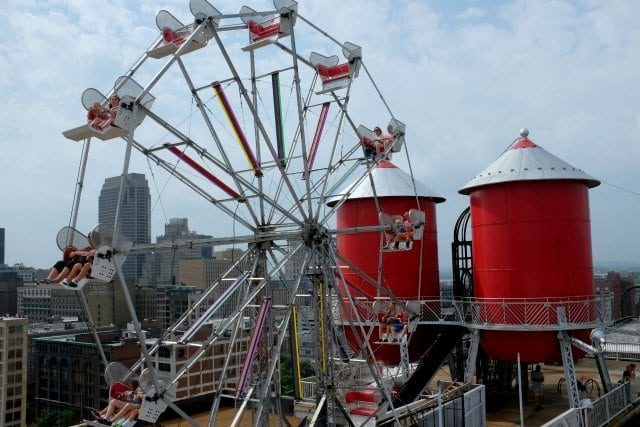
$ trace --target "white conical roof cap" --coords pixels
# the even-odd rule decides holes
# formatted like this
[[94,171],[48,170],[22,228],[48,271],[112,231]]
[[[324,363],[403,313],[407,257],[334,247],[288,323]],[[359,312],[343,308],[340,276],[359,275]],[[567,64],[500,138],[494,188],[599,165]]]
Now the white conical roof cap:
[[383,160],[371,169],[371,179],[365,178],[358,183],[355,187],[353,182],[346,185],[344,189],[333,195],[327,199],[327,205],[332,206],[339,201],[345,193],[350,193],[347,198],[348,200],[357,199],[374,198],[374,192],[371,183],[372,180],[375,188],[375,196],[380,197],[415,197],[415,196],[432,199],[436,203],[444,202],[446,199],[441,196],[436,194],[433,190],[415,181],[415,187],[411,176],[387,160]]
[[498,159],[468,182],[465,186],[460,189],[459,193],[467,195],[477,188],[483,186],[501,183],[521,181],[550,180],[580,180],[585,181],[586,185],[590,188],[600,185],[600,181],[560,159],[534,143],[528,137],[528,131],[523,129],[520,136]]

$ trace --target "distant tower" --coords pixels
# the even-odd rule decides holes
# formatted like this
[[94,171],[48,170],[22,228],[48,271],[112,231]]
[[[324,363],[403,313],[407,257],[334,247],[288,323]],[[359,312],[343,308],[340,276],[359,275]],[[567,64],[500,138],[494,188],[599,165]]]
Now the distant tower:
[[0,228],[0,265],[6,264],[5,263],[5,230],[4,228]]
[[[151,227],[150,214],[151,206],[149,186],[144,174],[131,173],[126,176],[125,191],[121,215],[121,233],[130,239],[136,244],[151,244]],[[101,190],[99,201],[99,223],[114,226],[121,176],[106,179]],[[132,279],[135,283],[142,274],[146,254],[130,254],[123,267],[123,272],[126,278]]]

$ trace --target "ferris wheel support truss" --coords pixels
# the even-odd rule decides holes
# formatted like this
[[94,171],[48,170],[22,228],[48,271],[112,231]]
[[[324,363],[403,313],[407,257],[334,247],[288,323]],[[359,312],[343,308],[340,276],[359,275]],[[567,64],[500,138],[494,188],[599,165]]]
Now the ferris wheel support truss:
[[[149,355],[154,355],[166,338],[171,337],[175,340],[175,335],[178,329],[202,306],[206,304],[211,294],[216,290],[218,285],[224,281],[231,273],[235,273],[241,264],[244,263],[247,258],[255,254],[251,247],[230,267],[226,270],[216,282],[211,285],[193,305],[193,306],[183,313],[181,317],[169,328],[165,330],[158,340],[149,348]],[[130,376],[130,375],[140,369],[144,363],[144,359],[138,359],[129,370],[127,374],[123,379],[125,382]]]
[[[187,361],[173,379],[166,385],[160,383],[151,358],[167,335],[172,334],[206,303],[219,282],[210,287],[194,305],[149,349],[145,344],[145,337],[134,309],[121,267],[116,270],[141,347],[142,357],[130,372],[147,365],[157,395],[193,426],[197,424],[174,404],[165,392],[177,383],[211,347],[220,337],[220,332],[232,328],[235,341],[244,311],[262,297],[271,278],[280,275],[283,267],[305,247],[304,269],[312,271],[318,279],[317,295],[321,328],[317,331],[323,367],[319,376],[319,389],[322,393],[314,420],[324,411],[330,424],[335,423],[337,409],[348,419],[348,415],[337,395],[340,385],[335,384],[334,372],[333,335],[326,333],[337,326],[333,315],[337,309],[354,311],[358,319],[339,326],[351,328],[359,344],[372,376],[384,396],[381,411],[390,410],[395,420],[399,422],[390,394],[390,386],[382,381],[380,368],[375,362],[375,354],[369,342],[371,330],[364,327],[349,288],[343,293],[336,284],[336,275],[346,284],[339,267],[340,256],[331,245],[330,238],[338,234],[379,231],[381,235],[386,226],[359,227],[349,230],[327,230],[325,225],[350,195],[353,187],[339,197],[337,203],[321,218],[331,177],[347,162],[360,160],[351,158],[362,147],[359,141],[336,160],[336,147],[344,129],[345,119],[354,132],[358,129],[347,111],[353,78],[349,80],[344,99],[330,93],[341,112],[327,167],[314,169],[308,156],[305,120],[318,76],[314,73],[312,86],[304,100],[300,83],[299,64],[312,65],[297,53],[295,33],[291,28],[289,48],[279,42],[272,43],[292,56],[292,65],[280,71],[293,70],[298,126],[287,158],[294,157],[296,144],[299,138],[304,176],[310,177],[312,172],[323,171],[326,175],[314,182],[310,179],[305,180],[302,198],[296,191],[289,175],[292,162],[284,162],[272,142],[258,113],[258,104],[254,52],[250,50],[251,70],[251,98],[219,36],[220,32],[247,28],[246,25],[217,26],[208,18],[197,24],[193,31],[136,97],[127,136],[123,137],[127,142],[116,214],[113,248],[118,251],[125,181],[128,171],[132,148],[136,149],[250,231],[253,235],[208,240],[219,244],[242,242],[250,243],[250,247],[243,255],[222,277],[227,277],[250,256],[254,258],[253,276],[263,276],[257,285],[246,279],[237,285],[242,296],[233,312]],[[198,93],[211,85],[196,88],[181,58],[191,43],[204,31],[211,33],[232,75],[227,81],[235,83],[252,116],[258,166],[263,164],[261,144],[265,145],[279,174],[278,189],[273,199],[263,192],[263,180],[258,178],[257,186],[241,175],[245,172],[234,168]],[[140,103],[175,62],[180,68],[188,88],[223,160],[220,160]],[[271,322],[266,330],[269,337],[278,329],[275,341],[254,373],[250,387],[234,422],[238,422],[246,405],[253,402],[255,426],[266,422],[272,393],[279,394],[277,369],[280,351],[303,275],[299,273],[283,319],[279,324]],[[237,198],[218,199],[177,169],[177,165],[162,159],[156,152],[170,147],[190,149],[231,177],[251,219],[240,216],[226,204],[239,202]],[[177,138],[179,142],[149,149],[134,138],[137,115],[146,115]],[[356,180],[355,186],[368,177],[373,189],[376,208],[381,210],[371,172],[377,162],[364,160],[365,171]],[[282,249],[274,241],[288,238],[303,239],[279,259],[273,251]],[[209,424],[214,424],[224,385],[226,369],[218,385],[218,392],[212,408]],[[338,45],[343,45],[306,19],[289,9],[285,14],[290,19],[295,15]],[[278,11],[220,15],[217,19],[259,16],[269,13],[284,14]],[[367,277],[378,289],[379,293],[395,298],[382,284],[382,274],[379,268],[377,281]],[[125,74],[130,77],[139,69],[149,56],[145,52]],[[392,117],[391,111],[365,66],[367,74]],[[132,253],[163,245],[146,245],[131,249]],[[258,212],[250,202],[258,198]],[[223,366],[230,365],[231,349]],[[283,196],[292,204],[286,208]],[[267,256],[271,257],[271,266],[267,267]],[[272,222],[277,211],[280,216]],[[382,155],[388,155],[390,146]],[[313,196],[319,189],[321,195]]]
[[[128,138],[120,184],[114,224],[114,229],[113,248],[118,249],[119,240],[122,217],[122,207],[124,203],[126,176],[127,178],[131,155],[134,133],[138,111],[138,103],[134,103],[128,134]],[[156,390],[160,390],[157,373],[154,367],[145,343],[146,338],[139,321],[126,282],[121,265],[116,265],[117,272],[130,316],[140,344],[140,349],[143,355],[143,358],[151,375],[153,386]],[[168,396],[161,395],[162,400],[194,427],[198,424],[178,407],[173,402]]]
[[[91,138],[87,138],[83,146],[80,166],[77,178],[76,187],[69,226],[75,229],[77,224],[77,220],[84,183],[84,179],[86,171],[86,167],[88,162],[88,156],[91,144]],[[102,347],[95,323],[91,314],[84,292],[78,292],[77,296],[81,303],[83,312],[87,325],[93,337],[103,368],[106,369],[109,363]],[[66,246],[70,245],[71,234],[69,234]]]
[[[375,363],[375,354],[370,343],[370,335],[371,331],[366,331],[362,323],[354,300],[350,292],[345,292],[346,298],[342,297],[339,287],[334,287],[337,294],[339,307],[345,312],[352,312],[357,320],[348,322],[346,326],[351,329],[358,344],[359,348],[363,349],[365,359],[378,388],[382,393],[386,400],[379,410],[385,410],[389,407],[397,423],[399,423],[391,394],[391,385],[384,384],[381,379],[379,368]],[[330,258],[333,260],[333,265],[338,266],[339,253],[332,247],[328,248]],[[346,282],[339,268],[337,270],[338,276],[344,284]],[[345,307],[345,299],[349,302],[349,307]]]

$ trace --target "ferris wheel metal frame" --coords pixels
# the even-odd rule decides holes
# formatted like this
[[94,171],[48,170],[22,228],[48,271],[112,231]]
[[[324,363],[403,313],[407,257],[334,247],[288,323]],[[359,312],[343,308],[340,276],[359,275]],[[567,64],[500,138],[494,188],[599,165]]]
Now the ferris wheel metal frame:
[[[116,264],[117,274],[140,345],[142,357],[129,371],[127,376],[144,367],[146,371],[148,400],[164,407],[169,406],[192,425],[198,425],[173,402],[168,392],[179,380],[220,337],[216,332],[200,344],[200,348],[171,380],[161,381],[151,357],[166,337],[172,335],[205,304],[221,281],[234,280],[233,290],[243,288],[243,295],[233,314],[225,318],[217,330],[222,331],[231,328],[235,339],[243,311],[263,294],[271,278],[278,276],[286,283],[281,270],[297,253],[303,253],[301,268],[291,292],[292,298],[284,308],[284,319],[276,325],[273,318],[269,326],[272,332],[278,330],[274,345],[262,354],[267,356],[254,371],[249,391],[235,398],[242,401],[234,425],[238,422],[248,403],[253,402],[254,425],[264,424],[270,405],[270,393],[280,394],[276,371],[279,364],[279,356],[298,290],[305,275],[310,274],[314,283],[316,314],[320,327],[315,331],[319,361],[316,411],[313,416],[314,423],[322,415],[329,424],[335,423],[337,409],[348,420],[348,414],[337,396],[339,389],[333,381],[334,352],[328,335],[337,327],[333,324],[334,304],[355,308],[355,299],[348,293],[336,298],[335,274],[339,275],[339,258],[331,239],[340,234],[383,231],[390,227],[383,225],[338,230],[330,229],[327,223],[349,195],[349,190],[341,194],[327,214],[323,212],[330,180],[341,167],[350,161],[366,170],[356,176],[355,185],[369,178],[376,193],[371,175],[376,159],[362,159],[360,138],[341,156],[336,157],[336,147],[346,121],[357,136],[358,128],[347,111],[354,74],[347,74],[347,84],[319,92],[331,97],[321,105],[324,118],[329,102],[338,105],[340,117],[326,168],[313,168],[319,138],[314,134],[314,147],[309,146],[305,126],[305,118],[318,78],[317,69],[304,100],[300,82],[299,63],[315,68],[311,61],[299,56],[296,46],[294,24],[297,18],[336,44],[345,52],[350,52],[350,67],[362,67],[391,118],[398,123],[364,63],[358,46],[340,42],[297,12],[295,1],[275,0],[276,11],[244,10],[237,14],[221,14],[205,1],[192,0],[190,6],[201,11],[180,42],[167,49],[160,38],[154,42],[155,56],[145,52],[116,84],[110,95],[118,94],[149,58],[159,55],[159,46],[169,52],[169,58],[152,79],[137,93],[126,93],[132,98],[127,106],[127,127],[110,134],[83,129],[80,134],[67,131],[64,136],[85,140],[70,225],[76,224],[91,138],[107,139],[113,136],[120,137],[127,142],[121,177],[127,176],[133,149],[141,153],[254,234],[189,241],[184,245],[248,243],[249,248],[219,280],[204,292],[200,299],[150,348],[144,345],[144,332],[137,317],[121,266]],[[298,149],[302,160],[303,171],[291,171],[292,161],[284,161],[259,116],[256,80],[275,72],[257,76],[253,48],[248,49],[251,69],[251,97],[220,36],[224,31],[247,30],[249,23],[220,25],[221,20],[260,18],[273,17],[292,24],[284,35],[290,39],[290,47],[276,39],[260,42],[261,46],[273,45],[292,56],[292,66],[274,72],[293,70],[298,125],[288,157],[292,157]],[[243,171],[234,167],[199,92],[212,87],[224,104],[225,96],[221,83],[234,82],[254,121],[256,156],[239,136],[252,168]],[[171,67],[177,64],[218,150],[219,158],[151,110],[148,101],[151,91]],[[232,77],[196,88],[181,56],[204,46],[210,40],[215,41]],[[360,329],[363,353],[377,387],[385,396],[389,408],[394,411],[389,386],[382,382],[380,368],[375,362],[374,352],[368,341],[371,332],[364,329],[361,322],[355,321],[351,328]],[[150,148],[135,138],[135,131],[144,118],[154,121],[179,141]],[[173,164],[160,156],[162,149],[171,152],[231,196],[228,200],[215,197]],[[121,179],[112,242],[113,254],[135,253],[164,247],[160,244],[122,248],[121,230],[125,182]],[[199,170],[185,152],[187,148],[228,175],[237,189],[232,189],[210,173]],[[266,194],[261,177],[263,165],[271,165],[279,179],[273,198]],[[214,425],[225,381],[222,376],[210,415],[209,425]],[[247,260],[252,260],[252,268],[240,278],[231,279],[234,270]],[[196,330],[216,312],[210,307],[189,330]],[[302,175],[305,189],[297,192],[292,183],[292,175]],[[273,242],[284,240],[296,241],[286,252]],[[240,216],[231,207],[232,203],[243,206],[250,219]],[[338,186],[355,171],[353,166],[333,186]],[[377,158],[390,156],[393,146],[388,146]],[[245,177],[246,172],[253,172],[257,179],[257,185]],[[340,97],[333,91],[346,88],[346,95]],[[312,183],[311,173],[325,174]],[[287,207],[282,198],[287,192],[291,200]],[[238,135],[242,133],[232,119],[231,123]],[[265,146],[271,160],[263,160]],[[224,363],[225,373],[230,359],[229,353]],[[90,326],[94,323],[85,304]],[[106,358],[101,351],[102,362],[107,366]],[[394,298],[383,286],[381,291]],[[99,338],[93,327],[95,340],[99,343]],[[258,198],[257,207],[250,202]],[[212,12],[204,17],[202,10]],[[191,336],[187,330],[184,342]]]

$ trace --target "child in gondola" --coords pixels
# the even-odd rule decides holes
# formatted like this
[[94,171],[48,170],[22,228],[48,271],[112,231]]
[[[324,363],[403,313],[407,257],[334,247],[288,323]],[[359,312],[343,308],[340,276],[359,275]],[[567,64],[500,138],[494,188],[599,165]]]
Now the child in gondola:
[[111,125],[115,119],[118,111],[118,107],[120,102],[120,98],[114,93],[109,100],[109,104],[106,109],[106,117],[103,121],[98,124],[99,128],[103,130],[107,127]]

